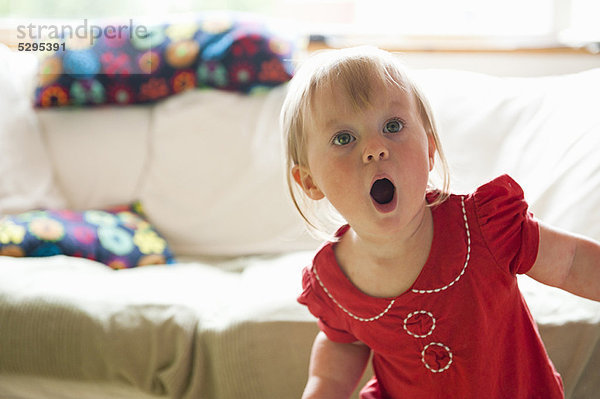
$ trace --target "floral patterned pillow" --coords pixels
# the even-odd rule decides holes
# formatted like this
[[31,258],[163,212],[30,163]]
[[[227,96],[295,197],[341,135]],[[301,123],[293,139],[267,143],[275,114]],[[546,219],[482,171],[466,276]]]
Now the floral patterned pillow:
[[289,80],[293,69],[291,60],[295,45],[293,40],[270,31],[264,21],[244,14],[205,14],[188,21],[150,26],[134,24],[130,21],[129,26],[120,24],[97,26],[96,32],[105,32],[100,35],[71,35],[68,30],[62,32],[61,37],[44,48],[53,50],[40,52],[39,83],[35,95],[35,105],[39,107],[82,105],[149,103],[189,89],[206,87],[247,93],[278,85]]
[[173,256],[165,240],[145,218],[141,209],[140,202],[129,205],[114,207],[104,210],[73,211],[69,210],[34,210],[17,215],[7,216],[0,219],[0,255],[19,257],[40,257],[60,254],[91,259],[105,264],[114,269],[120,269],[153,264],[174,263]]

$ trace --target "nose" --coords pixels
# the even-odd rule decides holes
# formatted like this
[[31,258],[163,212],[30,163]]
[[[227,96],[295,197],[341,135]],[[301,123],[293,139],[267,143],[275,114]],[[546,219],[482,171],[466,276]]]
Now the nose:
[[368,142],[363,155],[363,162],[368,163],[374,161],[380,161],[388,159],[389,155],[389,151],[382,141],[378,139],[373,139]]

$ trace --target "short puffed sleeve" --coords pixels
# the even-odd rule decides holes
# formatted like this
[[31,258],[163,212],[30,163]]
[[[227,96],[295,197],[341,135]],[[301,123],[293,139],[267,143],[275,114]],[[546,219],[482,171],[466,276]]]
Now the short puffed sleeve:
[[489,249],[497,264],[514,275],[527,273],[533,265],[537,256],[539,244],[539,225],[529,210],[522,188],[508,175],[502,175],[477,189],[473,195],[477,215],[482,235]]
[[321,331],[323,331],[330,340],[339,343],[350,343],[358,341],[352,334],[345,330],[344,325],[344,321],[340,319],[340,314],[331,305],[336,306],[327,295],[325,291],[319,285],[315,275],[310,267],[306,267],[303,271],[303,276],[302,280],[303,292],[298,298],[298,302],[308,307],[309,311],[317,318],[318,325]]

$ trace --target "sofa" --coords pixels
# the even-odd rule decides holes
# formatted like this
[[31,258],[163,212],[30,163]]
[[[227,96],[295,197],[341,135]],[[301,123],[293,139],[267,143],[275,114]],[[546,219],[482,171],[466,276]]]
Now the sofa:
[[[151,226],[169,251],[149,265],[117,265],[82,252],[68,254],[53,252],[30,254],[4,252],[0,259],[0,398],[261,398],[299,398],[306,380],[312,342],[318,330],[314,317],[295,300],[301,289],[301,272],[321,243],[310,236],[290,202],[285,184],[278,116],[286,90],[285,83],[250,94],[216,89],[189,90],[146,104],[40,108],[32,106],[36,72],[36,59],[0,46],[0,218],[5,223],[50,214],[72,220],[84,214],[137,217],[138,225]],[[600,240],[600,122],[596,115],[600,101],[600,68],[568,75],[529,78],[499,77],[465,71],[426,69],[413,72],[432,103],[451,168],[453,192],[466,192],[502,173],[509,173],[522,185],[534,214],[545,222]],[[552,359],[564,380],[567,399],[600,398],[600,305],[522,277],[519,282]],[[4,230],[5,249],[11,239]]]

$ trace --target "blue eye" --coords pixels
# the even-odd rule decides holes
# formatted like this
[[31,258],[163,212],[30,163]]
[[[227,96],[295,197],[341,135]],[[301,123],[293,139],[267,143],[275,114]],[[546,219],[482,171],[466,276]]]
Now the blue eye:
[[351,135],[352,134],[345,132],[343,132],[338,134],[333,138],[332,142],[334,145],[343,146],[349,144],[357,139]]
[[396,133],[403,129],[404,125],[404,123],[396,118],[385,123],[384,130],[385,133]]

